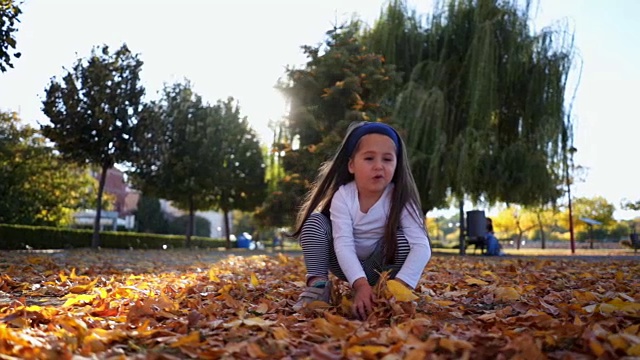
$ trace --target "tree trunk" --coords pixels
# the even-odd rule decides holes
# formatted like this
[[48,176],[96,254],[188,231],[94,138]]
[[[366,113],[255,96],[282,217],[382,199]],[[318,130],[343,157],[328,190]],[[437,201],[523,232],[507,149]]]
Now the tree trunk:
[[546,249],[546,238],[544,230],[540,212],[537,213],[537,218],[540,231],[541,241],[541,249]]
[[230,230],[230,226],[228,216],[228,210],[224,209],[222,209],[222,211],[224,219],[225,233],[226,237],[227,249],[231,249]]
[[185,245],[186,249],[191,247],[191,238],[194,231],[194,226],[195,210],[193,198],[194,197],[190,196],[189,201],[189,218],[187,224],[186,234]]
[[104,189],[105,186],[107,173],[110,166],[103,165],[101,169],[101,175],[100,173],[98,192],[97,197],[96,214],[94,220],[93,234],[92,236],[91,247],[95,249],[100,248],[100,225],[102,209],[102,201]]
[[459,202],[459,239],[460,249],[459,254],[461,255],[465,255],[466,251],[465,230],[464,219],[465,221],[464,212],[464,201],[462,198]]
[[517,250],[519,250],[521,246],[522,236],[523,235],[523,231],[521,228],[519,220],[516,220],[516,224],[518,231],[517,246]]

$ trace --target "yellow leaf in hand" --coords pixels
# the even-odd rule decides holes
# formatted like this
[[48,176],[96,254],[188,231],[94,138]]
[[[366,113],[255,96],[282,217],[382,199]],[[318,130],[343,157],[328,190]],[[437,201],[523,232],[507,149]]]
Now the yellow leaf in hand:
[[396,280],[387,280],[387,286],[392,295],[396,298],[397,301],[411,301],[419,299],[412,291],[412,290],[407,287]]

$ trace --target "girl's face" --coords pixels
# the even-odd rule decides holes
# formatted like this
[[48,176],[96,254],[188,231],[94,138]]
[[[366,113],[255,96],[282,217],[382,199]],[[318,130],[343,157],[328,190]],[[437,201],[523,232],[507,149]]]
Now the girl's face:
[[392,139],[385,135],[373,133],[363,136],[360,140],[358,145],[348,164],[348,169],[350,173],[354,175],[357,188],[361,194],[374,195],[380,195],[391,181],[395,172],[397,161],[395,144]]

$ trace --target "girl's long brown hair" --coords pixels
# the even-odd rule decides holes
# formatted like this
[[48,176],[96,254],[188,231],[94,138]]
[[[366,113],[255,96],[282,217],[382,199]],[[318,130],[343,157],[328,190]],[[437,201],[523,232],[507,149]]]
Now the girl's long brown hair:
[[[328,216],[332,198],[339,187],[354,180],[354,176],[348,170],[348,163],[350,159],[345,145],[355,129],[365,124],[364,122],[350,124],[346,135],[336,153],[330,161],[324,163],[321,167],[311,189],[307,194],[298,213],[294,230],[290,235],[295,238],[299,237],[304,223],[314,211],[319,211]],[[421,213],[421,206],[418,191],[410,167],[404,141],[398,136],[400,143],[396,167],[392,181],[395,185],[392,195],[390,212],[385,226],[383,247],[385,263],[393,265],[397,246],[397,232],[399,228],[402,211],[406,207],[419,224],[424,224],[424,217]]]

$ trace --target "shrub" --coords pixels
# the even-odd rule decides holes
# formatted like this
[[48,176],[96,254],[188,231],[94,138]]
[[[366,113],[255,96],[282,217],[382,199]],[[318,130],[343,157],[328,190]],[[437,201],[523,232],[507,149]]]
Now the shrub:
[[[33,226],[0,224],[0,249],[4,250],[31,249],[47,249],[80,248],[91,247],[92,230]],[[183,248],[185,240],[182,235],[164,235],[129,232],[120,232],[106,231],[100,233],[102,248],[133,249],[162,249],[165,244],[167,248]],[[224,240],[193,236],[192,241],[192,246],[202,248],[223,247],[227,244]]]

